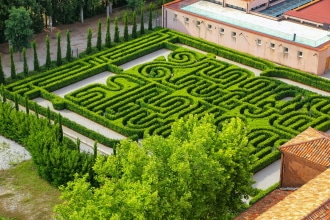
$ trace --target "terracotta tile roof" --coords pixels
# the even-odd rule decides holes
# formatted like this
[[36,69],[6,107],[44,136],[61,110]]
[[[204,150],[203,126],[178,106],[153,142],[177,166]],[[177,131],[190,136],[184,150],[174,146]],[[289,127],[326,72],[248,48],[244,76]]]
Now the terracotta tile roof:
[[275,205],[282,200],[288,195],[295,191],[291,190],[287,190],[275,189],[275,190],[254,204],[248,209],[243,212],[234,219],[235,220],[252,220],[256,218],[264,212],[268,210],[270,208]]
[[330,136],[327,134],[316,130],[312,128],[308,128],[303,132],[280,147],[280,150],[283,152],[289,153],[305,159],[309,161],[326,167],[330,167]]
[[330,169],[327,169],[316,177],[308,182],[299,189],[291,194],[259,216],[255,219],[258,220],[300,220],[307,216],[314,211],[320,208],[325,202],[329,200],[330,196]]
[[324,204],[317,209],[315,210],[310,214],[303,219],[304,220],[319,220],[330,219],[330,199],[328,199]]

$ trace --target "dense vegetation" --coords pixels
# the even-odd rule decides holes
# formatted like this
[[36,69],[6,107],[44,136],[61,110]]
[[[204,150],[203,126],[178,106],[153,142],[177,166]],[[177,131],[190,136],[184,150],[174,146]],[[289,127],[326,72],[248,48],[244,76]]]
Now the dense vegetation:
[[233,216],[245,206],[241,198],[246,198],[253,193],[251,166],[255,158],[250,153],[251,149],[248,144],[247,136],[248,130],[239,118],[234,118],[222,124],[221,132],[214,124],[214,117],[206,114],[200,121],[196,115],[179,120],[173,124],[171,134],[166,138],[159,136],[148,136],[140,143],[124,140],[119,147],[117,154],[106,157],[98,157],[94,166],[95,178],[98,182],[98,187],[94,187],[85,179],[89,176],[77,178],[66,187],[62,187],[62,197],[64,203],[56,207],[56,211],[59,215],[54,218],[59,219],[142,219],[226,219]]
[[[215,114],[215,122],[220,128],[222,122],[231,117],[240,117],[251,130],[248,136],[250,145],[254,147],[254,153],[259,160],[253,165],[255,172],[280,157],[277,147],[310,126],[323,131],[330,129],[329,111],[330,99],[267,77],[254,77],[253,73],[245,69],[217,60],[213,54],[204,55],[190,50],[182,48],[175,43],[183,43],[249,65],[267,72],[275,68],[272,63],[241,53],[172,31],[163,29],[86,57],[39,74],[11,83],[5,87],[9,94],[16,94],[30,98],[42,97],[51,101],[56,109],[62,109],[66,108],[128,136],[136,135],[140,137],[156,134],[166,136],[170,134],[172,122],[188,114],[196,114],[201,116],[207,113]],[[118,74],[109,78],[106,85],[97,84],[86,86],[66,95],[64,99],[53,94],[51,92],[107,70]],[[119,65],[163,48],[174,50],[167,58],[160,57],[149,63],[139,65],[124,72]]]

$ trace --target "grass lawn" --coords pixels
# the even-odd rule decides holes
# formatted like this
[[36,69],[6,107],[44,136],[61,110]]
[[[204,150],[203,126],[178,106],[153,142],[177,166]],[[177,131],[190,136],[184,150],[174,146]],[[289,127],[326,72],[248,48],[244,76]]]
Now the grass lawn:
[[24,220],[35,219],[41,220],[45,219],[49,220],[51,218],[54,205],[60,203],[59,197],[61,192],[56,188],[52,186],[46,181],[40,178],[31,159],[30,161],[25,161],[10,169],[6,170],[0,170],[0,220],[4,219],[5,220],[20,219]]

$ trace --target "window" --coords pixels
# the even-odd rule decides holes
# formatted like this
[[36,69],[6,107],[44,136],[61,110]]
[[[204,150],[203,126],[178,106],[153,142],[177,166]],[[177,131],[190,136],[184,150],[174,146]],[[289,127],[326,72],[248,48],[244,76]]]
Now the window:
[[297,57],[298,56],[299,58],[303,57],[303,52],[302,51],[298,51]]
[[196,21],[196,26],[199,27],[201,23],[201,21]]
[[232,37],[234,37],[235,38],[237,34],[236,32],[232,32]]
[[178,16],[176,15],[178,14],[174,14],[174,20],[176,20]]
[[189,18],[187,17],[185,17],[184,20],[186,23],[189,23]]
[[275,48],[275,44],[274,43],[270,43],[270,48],[274,50]]
[[209,23],[207,27],[210,31],[212,29],[212,25],[210,24]]
[[224,34],[224,28],[220,28],[219,31],[220,34]]
[[287,47],[283,47],[283,53],[287,54],[289,50]]
[[257,45],[262,45],[262,43],[261,39],[257,39],[256,41]]

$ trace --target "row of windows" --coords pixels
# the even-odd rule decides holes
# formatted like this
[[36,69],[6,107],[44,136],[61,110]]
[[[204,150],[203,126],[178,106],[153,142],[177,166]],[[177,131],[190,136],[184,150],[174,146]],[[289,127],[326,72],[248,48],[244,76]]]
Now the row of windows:
[[[289,48],[287,47],[283,47],[283,52],[284,54],[288,54],[289,52]],[[223,35],[224,33],[225,35],[225,29],[223,28],[219,28],[219,33]],[[237,34],[237,32],[233,31],[232,30],[231,35],[234,38],[236,38]],[[302,56],[303,58],[303,53],[302,51],[298,51],[297,56],[301,58]],[[256,42],[257,45],[262,45],[262,41],[261,39],[257,39]],[[275,44],[271,42],[269,48],[275,50]],[[196,26],[199,27],[201,25],[202,21],[196,21]],[[184,17],[184,21],[187,23],[189,22],[189,18],[188,17]],[[208,24],[207,27],[208,29],[212,29],[212,25],[210,24]],[[177,19],[177,14],[174,14],[174,19]]]

